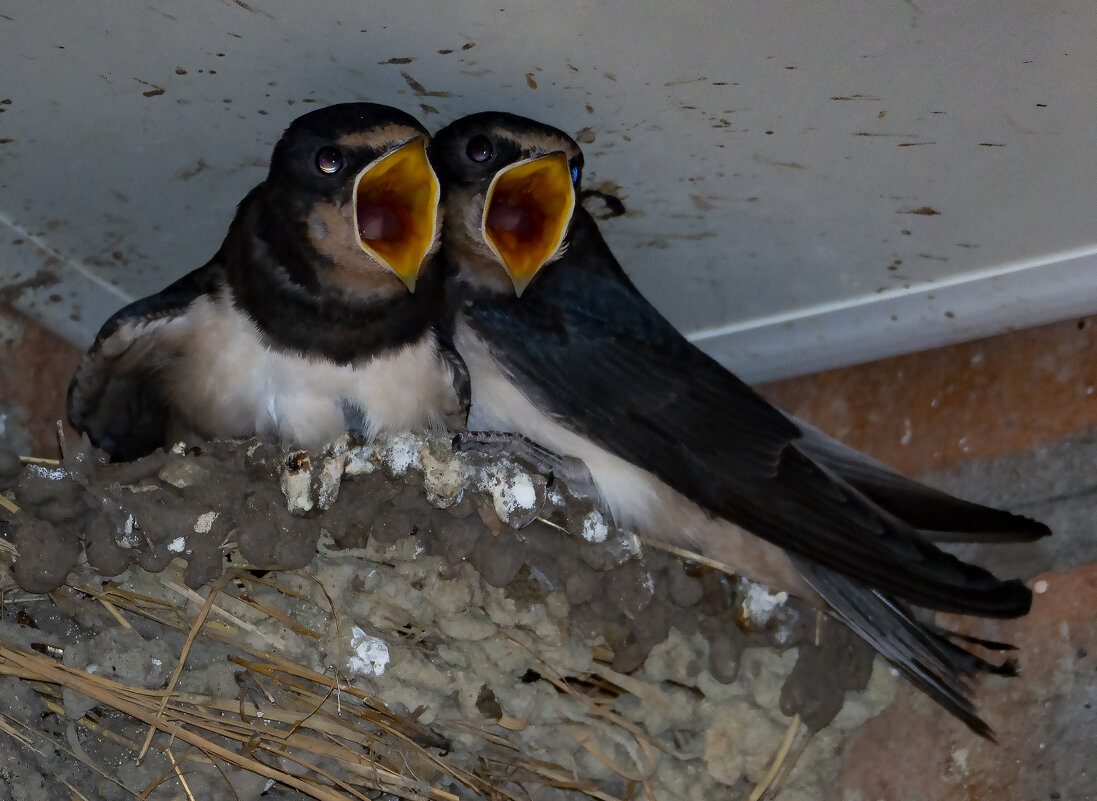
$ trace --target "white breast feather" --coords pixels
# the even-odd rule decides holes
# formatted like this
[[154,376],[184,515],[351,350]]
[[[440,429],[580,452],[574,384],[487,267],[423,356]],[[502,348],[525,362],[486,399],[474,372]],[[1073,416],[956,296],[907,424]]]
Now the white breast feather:
[[197,432],[207,437],[239,437],[256,433],[311,448],[337,438],[348,426],[343,412],[347,404],[360,410],[365,421],[365,434],[439,425],[443,416],[455,406],[449,369],[441,360],[433,333],[389,355],[344,365],[281,351],[264,343],[254,324],[223,298],[196,300],[181,324],[164,333],[164,344],[175,349],[180,369],[174,370],[174,404]]

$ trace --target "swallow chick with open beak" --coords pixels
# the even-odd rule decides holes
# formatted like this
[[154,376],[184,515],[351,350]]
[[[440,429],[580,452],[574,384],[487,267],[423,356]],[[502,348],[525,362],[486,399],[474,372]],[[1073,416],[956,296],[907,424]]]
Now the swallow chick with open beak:
[[177,440],[262,436],[301,447],[316,447],[355,427],[367,434],[443,423],[446,416],[460,412],[463,369],[435,325],[443,314],[442,273],[432,257],[440,244],[439,182],[426,157],[429,134],[411,115],[379,104],[348,103],[320,109],[294,120],[275,146],[267,178],[243,199],[221,247],[208,263],[154,295],[129,304],[105,323],[69,385],[68,408],[72,424],[116,460],[129,460]]
[[651,538],[688,548],[732,566],[749,578],[809,600],[847,624],[924,691],[979,734],[990,737],[990,729],[973,708],[971,678],[978,672],[1013,673],[1012,661],[996,666],[961,646],[961,642],[1000,650],[1005,645],[963,639],[916,618],[913,607],[990,617],[1018,617],[1029,611],[1031,592],[1018,580],[1004,581],[939,549],[936,542],[1025,542],[1050,533],[1041,523],[955,498],[904,477],[781,412],[682,336],[635,288],[609,250],[590,215],[576,203],[584,159],[575,141],[559,130],[507,113],[482,113],[456,121],[436,134],[429,153],[442,182],[446,221],[442,248],[454,341],[472,380],[469,428],[518,433],[546,450],[583,461],[614,520]]

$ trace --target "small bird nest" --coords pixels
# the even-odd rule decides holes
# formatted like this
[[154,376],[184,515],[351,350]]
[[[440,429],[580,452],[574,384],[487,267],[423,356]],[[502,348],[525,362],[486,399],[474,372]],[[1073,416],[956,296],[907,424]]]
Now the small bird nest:
[[[84,448],[60,464],[33,459],[4,501],[9,539],[0,538],[0,586],[0,687],[13,701],[0,715],[0,732],[25,748],[38,771],[69,798],[175,798],[197,801],[258,798],[372,799],[687,798],[719,792],[751,801],[774,796],[814,731],[838,713],[845,690],[867,682],[871,656],[855,658],[842,628],[823,628],[813,611],[734,579],[694,555],[636,546],[635,538],[592,516],[591,501],[504,458],[455,457],[445,441],[401,438],[383,445],[340,443],[322,454],[284,454],[254,442],[215,445],[204,452],[180,450],[129,465],[103,466]],[[868,693],[859,693],[846,720],[815,738],[824,754],[891,696],[889,672],[876,670]],[[18,551],[44,542],[65,554],[69,532],[80,532],[81,556],[58,571],[39,561],[17,589]],[[834,777],[835,764],[818,757],[788,789],[794,799]],[[825,679],[820,640],[840,642],[835,681]],[[297,562],[295,569],[275,569],[278,553]]]

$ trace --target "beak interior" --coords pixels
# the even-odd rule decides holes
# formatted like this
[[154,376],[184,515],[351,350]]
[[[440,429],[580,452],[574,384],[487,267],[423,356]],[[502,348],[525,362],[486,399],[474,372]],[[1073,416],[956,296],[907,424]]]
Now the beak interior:
[[563,152],[521,161],[502,170],[496,175],[488,191],[482,224],[485,239],[507,270],[519,296],[540,269],[558,250],[564,238],[575,204],[575,193],[567,160]]
[[421,139],[415,139],[372,162],[358,175],[354,195],[354,213],[359,241],[364,250],[392,271],[413,291],[422,262],[434,244],[440,195],[439,182],[427,158],[425,144]]

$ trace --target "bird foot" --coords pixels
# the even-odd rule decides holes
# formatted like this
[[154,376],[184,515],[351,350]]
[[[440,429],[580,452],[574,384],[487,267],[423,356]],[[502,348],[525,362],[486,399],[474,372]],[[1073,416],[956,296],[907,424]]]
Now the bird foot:
[[521,434],[510,432],[478,431],[465,431],[455,435],[452,444],[455,452],[476,452],[492,458],[511,458],[524,463],[538,473],[550,478],[550,485],[554,479],[561,479],[574,494],[585,494],[593,496],[596,492],[594,481],[587,467],[581,460],[549,451]]

